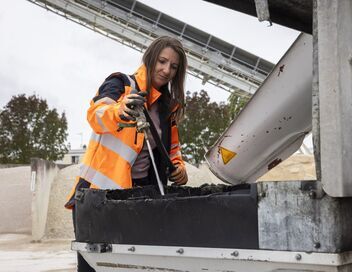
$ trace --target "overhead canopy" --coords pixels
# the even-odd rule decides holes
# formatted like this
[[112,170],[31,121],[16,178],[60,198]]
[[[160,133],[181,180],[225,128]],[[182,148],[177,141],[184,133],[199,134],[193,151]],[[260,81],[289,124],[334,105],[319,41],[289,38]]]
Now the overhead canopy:
[[[271,21],[278,24],[291,28],[295,29],[299,31],[311,34],[312,32],[312,17],[313,5],[312,0],[268,0],[268,3]],[[253,16],[257,16],[255,2],[255,0],[238,0],[234,1],[222,0],[203,0],[209,2]]]

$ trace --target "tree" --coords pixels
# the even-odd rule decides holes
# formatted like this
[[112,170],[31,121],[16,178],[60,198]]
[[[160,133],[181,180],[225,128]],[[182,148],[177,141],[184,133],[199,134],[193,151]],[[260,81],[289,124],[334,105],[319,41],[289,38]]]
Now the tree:
[[209,102],[211,101],[206,91],[202,90],[198,93],[198,92],[193,93],[187,92],[186,97],[186,110],[184,120],[179,124],[180,138],[184,159],[190,163],[196,165],[204,161],[204,155],[208,149],[212,146],[222,133],[228,126],[231,120],[228,106],[224,103]]
[[231,119],[233,119],[238,116],[241,111],[248,102],[250,98],[238,96],[234,91],[233,93],[231,93],[228,99],[229,105],[229,112],[231,116]]
[[48,160],[56,160],[61,159],[68,150],[65,144],[67,136],[67,121],[64,113],[59,116],[56,109],[49,109],[46,100],[40,98],[35,95],[27,97],[23,94],[12,97],[8,103],[0,113],[0,163],[15,163],[28,164],[31,157],[37,157]]

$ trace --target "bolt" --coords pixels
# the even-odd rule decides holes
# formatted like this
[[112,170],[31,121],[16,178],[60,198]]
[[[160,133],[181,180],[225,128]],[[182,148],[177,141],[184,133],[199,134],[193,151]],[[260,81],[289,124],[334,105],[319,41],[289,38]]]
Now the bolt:
[[237,251],[233,251],[235,252],[231,253],[232,256],[237,257],[239,256],[239,252]]
[[176,251],[176,252],[180,254],[183,254],[184,252],[185,251],[181,248]]
[[309,197],[312,199],[315,199],[316,197],[316,192],[311,190],[309,193]]
[[97,246],[95,245],[88,245],[87,244],[86,249],[91,252],[96,252],[97,250]]
[[295,259],[298,261],[300,261],[302,258],[301,254],[296,254]]
[[314,248],[319,249],[321,246],[320,242],[316,242],[315,244],[314,242]]
[[266,197],[266,193],[264,191],[260,193],[259,196],[262,198]]
[[135,251],[135,247],[133,245],[132,247],[127,250],[133,252]]
[[112,251],[112,245],[108,244],[109,245],[106,245],[105,251],[108,252]]

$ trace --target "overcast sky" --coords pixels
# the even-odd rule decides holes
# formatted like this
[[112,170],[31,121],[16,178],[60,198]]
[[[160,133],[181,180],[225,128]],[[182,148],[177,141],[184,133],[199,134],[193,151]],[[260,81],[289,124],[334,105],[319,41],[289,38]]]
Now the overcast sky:
[[[65,111],[68,120],[69,132],[68,140],[73,148],[79,148],[81,143],[87,144],[90,134],[90,129],[86,119],[86,112],[89,102],[104,79],[113,72],[119,71],[132,74],[140,64],[141,54],[112,40],[24,0],[3,1],[0,13],[0,102],[1,109],[13,95],[24,93],[30,95],[34,93],[47,100],[50,107],[56,107],[60,113]],[[143,0],[142,2],[165,13],[261,57],[276,64],[295,39],[299,33],[293,30],[276,25],[269,27],[267,22],[259,23],[255,18],[199,0],[178,0],[176,5],[174,0]],[[206,89],[213,101],[226,101],[228,93],[209,84],[201,85],[200,81],[188,75],[185,88],[191,92]]]

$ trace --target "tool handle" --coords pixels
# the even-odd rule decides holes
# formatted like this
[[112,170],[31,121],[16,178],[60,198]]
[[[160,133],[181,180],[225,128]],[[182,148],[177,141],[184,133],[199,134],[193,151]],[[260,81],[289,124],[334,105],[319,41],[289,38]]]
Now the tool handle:
[[157,182],[161,195],[163,196],[165,195],[163,185],[160,179],[157,167],[155,161],[154,154],[153,156],[153,151],[150,144],[147,133],[147,131],[144,131],[145,136],[145,140],[147,144],[148,149],[151,159],[154,170],[156,176]]

